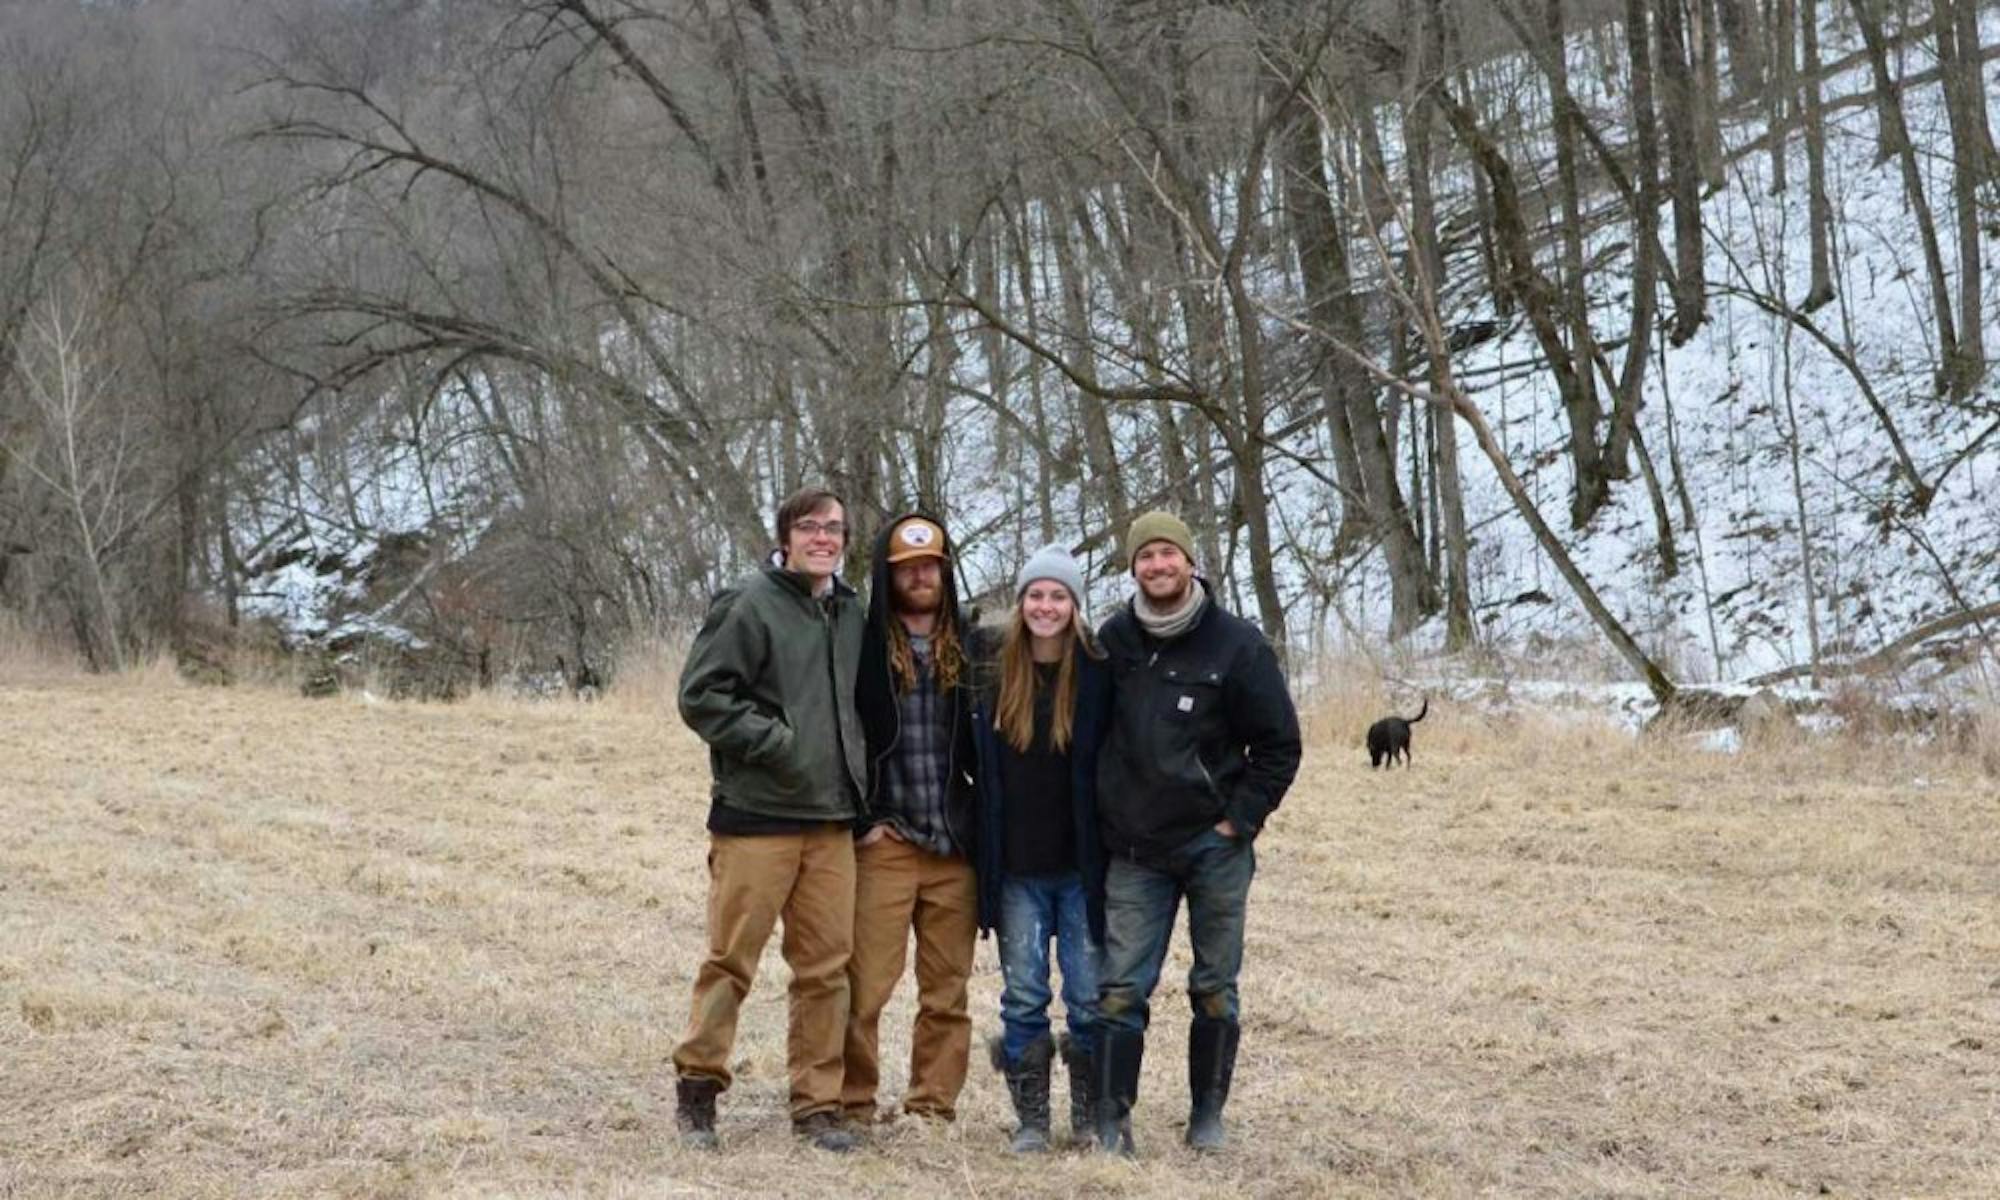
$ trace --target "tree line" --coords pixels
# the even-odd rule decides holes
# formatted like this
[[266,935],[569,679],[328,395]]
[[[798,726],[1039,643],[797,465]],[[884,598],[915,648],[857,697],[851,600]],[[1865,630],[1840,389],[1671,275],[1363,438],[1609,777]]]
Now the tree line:
[[[1280,645],[1314,637],[1359,573],[1386,576],[1391,638],[1441,618],[1450,649],[1478,639],[1467,473],[1488,470],[1613,647],[1663,695],[1674,686],[1563,548],[1625,488],[1644,493],[1660,575],[1682,571],[1695,519],[1667,413],[1648,401],[1662,349],[1698,336],[1717,295],[1745,297],[1845,367],[1881,430],[1886,475],[1854,500],[1909,528],[1981,439],[1940,462],[1912,451],[1905,431],[1943,411],[1992,411],[1985,381],[1982,238],[1998,218],[1978,5],[1970,0],[1237,0],[381,0],[17,2],[0,7],[0,602],[103,668],[241,616],[252,580],[320,522],[367,524],[357,490],[373,478],[419,479],[434,543],[413,600],[429,638],[472,663],[565,652],[580,665],[630,636],[685,621],[709,590],[763,556],[775,499],[814,479],[844,494],[861,532],[911,505],[951,516],[964,546],[1013,556],[1051,540],[1103,557],[1133,514],[1160,505],[1188,515],[1206,567]],[[1867,108],[1883,163],[1895,162],[1920,233],[1910,269],[1929,331],[1907,388],[1860,363],[1824,166],[1828,111]],[[1774,190],[1806,190],[1812,249],[1805,288],[1753,263],[1716,273],[1703,202],[1760,155]],[[1525,461],[1483,410],[1467,353],[1520,327],[1561,424],[1552,460]],[[1905,118],[1908,89],[1942,84],[1953,169],[1941,172]],[[1873,87],[1833,97],[1826,81],[1865,62]],[[1622,292],[1604,289],[1612,233]]]

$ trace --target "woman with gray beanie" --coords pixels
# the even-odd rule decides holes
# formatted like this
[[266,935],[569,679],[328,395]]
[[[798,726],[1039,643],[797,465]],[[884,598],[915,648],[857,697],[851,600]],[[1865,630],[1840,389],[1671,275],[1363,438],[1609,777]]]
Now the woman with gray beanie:
[[[1011,1146],[1018,1153],[1049,1149],[1051,1074],[1058,1049],[1069,1075],[1072,1141],[1087,1144],[1093,1128],[1098,980],[1103,935],[1103,858],[1095,804],[1096,759],[1110,705],[1111,679],[1087,625],[1083,574],[1068,550],[1052,544],[1036,552],[1016,576],[1016,605],[1006,628],[983,719],[976,719],[981,810],[977,864],[982,930],[998,929],[1003,983],[1002,1032],[987,1043],[995,1068],[1004,1073],[1019,1125]],[[1050,940],[1054,940],[1068,1033],[1059,1042],[1050,1038]]]

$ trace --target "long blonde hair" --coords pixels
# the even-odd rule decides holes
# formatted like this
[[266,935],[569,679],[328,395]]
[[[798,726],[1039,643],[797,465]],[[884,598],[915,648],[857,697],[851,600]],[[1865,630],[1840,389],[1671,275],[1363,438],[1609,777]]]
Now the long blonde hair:
[[[1032,654],[1032,637],[1018,603],[1004,636],[1000,654],[1000,684],[993,725],[1016,753],[1027,753],[1034,739],[1035,699],[1039,681]],[[1075,715],[1079,668],[1077,662],[1079,649],[1091,658],[1102,658],[1084,622],[1080,605],[1072,609],[1071,637],[1066,638],[1055,676],[1050,731],[1050,746],[1060,754],[1070,747]]]

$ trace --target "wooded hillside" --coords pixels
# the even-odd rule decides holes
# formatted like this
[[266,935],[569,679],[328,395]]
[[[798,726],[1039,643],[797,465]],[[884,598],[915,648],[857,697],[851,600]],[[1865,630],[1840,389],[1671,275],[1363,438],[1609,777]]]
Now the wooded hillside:
[[[866,537],[887,513],[924,506],[954,526],[971,589],[1000,588],[1035,545],[1063,540],[1115,574],[1117,531],[1147,506],[1186,513],[1229,600],[1290,648],[1397,638],[1444,650],[1589,634],[1662,695],[1678,680],[1847,661],[2000,595],[1991,314],[1984,258],[2000,235],[2000,168],[1987,111],[1993,8],[1966,0],[1425,0],[1421,3],[1006,0],[823,4],[782,0],[170,0],[108,5],[32,0],[0,8],[0,607],[102,667],[273,619],[289,644],[341,647],[371,636],[425,649],[454,686],[528,668],[610,671],[623,644],[682,625],[713,588],[763,557],[775,500],[805,480],[840,489]],[[1979,620],[1953,626],[1963,644],[1989,645]]]

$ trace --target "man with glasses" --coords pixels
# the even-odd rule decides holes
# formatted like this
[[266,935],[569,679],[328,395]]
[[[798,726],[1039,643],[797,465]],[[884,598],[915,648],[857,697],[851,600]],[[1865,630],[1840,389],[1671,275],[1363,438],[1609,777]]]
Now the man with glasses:
[[787,499],[777,512],[778,562],[716,595],[689,652],[680,680],[679,705],[683,720],[710,746],[713,783],[709,816],[708,953],[697,971],[688,1030],[672,1054],[677,1074],[677,1123],[684,1146],[716,1148],[716,1099],[731,1083],[730,1057],[740,1008],[773,927],[783,921],[782,954],[790,969],[788,1051],[790,1114],[795,1132],[818,1149],[845,1153],[859,1144],[841,1117],[842,1052],[850,995],[847,973],[852,946],[856,880],[853,830],[867,777],[866,745],[853,701],[864,616],[857,593],[838,578],[848,538],[842,502],[831,492],[807,488]]

